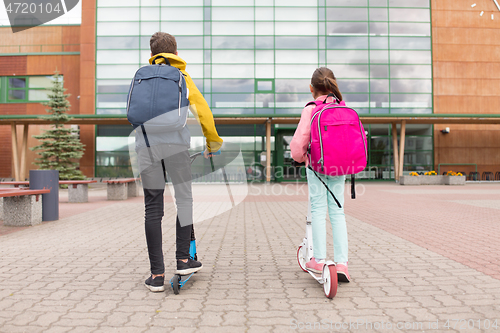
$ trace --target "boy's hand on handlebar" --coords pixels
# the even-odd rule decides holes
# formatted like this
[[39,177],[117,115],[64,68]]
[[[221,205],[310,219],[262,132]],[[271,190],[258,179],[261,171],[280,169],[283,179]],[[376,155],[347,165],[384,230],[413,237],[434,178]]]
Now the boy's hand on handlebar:
[[204,153],[203,151],[203,156],[207,159],[211,157],[216,155],[220,155],[221,153],[220,149],[216,152],[209,152],[208,149],[205,149]]

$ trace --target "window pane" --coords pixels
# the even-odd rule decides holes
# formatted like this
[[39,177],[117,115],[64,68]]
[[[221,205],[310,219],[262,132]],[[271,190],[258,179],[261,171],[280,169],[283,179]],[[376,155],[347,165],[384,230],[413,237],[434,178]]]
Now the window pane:
[[131,79],[139,67],[138,65],[96,65],[96,76],[99,80],[99,78],[112,78],[110,79],[118,78]]
[[97,21],[101,22],[104,21],[121,21],[119,22],[128,21],[139,21],[139,7],[119,8],[97,8]]
[[255,77],[258,78],[274,78],[274,74],[275,70],[274,65],[256,65],[255,68]]
[[255,47],[259,49],[273,49],[274,47],[274,39],[285,38],[287,37],[260,37],[256,39],[256,42]]
[[169,31],[169,33],[175,36],[180,35],[203,35],[203,22],[169,22],[161,21],[161,31]]
[[387,7],[388,5],[388,0],[369,0],[369,6],[374,7]]
[[343,94],[343,98],[346,104],[346,106],[353,108],[367,108],[369,105],[369,95],[367,94]]
[[203,7],[198,8],[194,8],[190,7],[191,8],[175,7],[166,7],[168,8],[163,7],[161,10],[161,20],[164,21],[203,21]]
[[318,63],[318,55],[317,51],[312,51],[308,50],[297,52],[292,52],[284,50],[276,50],[275,63],[295,63],[299,64],[300,63],[307,64],[311,63],[316,64]]
[[[252,108],[256,106],[256,104],[254,101],[254,94],[212,94],[212,107],[223,108],[248,108],[246,107]],[[262,107],[261,105],[257,107]]]
[[327,32],[329,35],[362,34],[368,34],[368,22],[327,22]]
[[212,92],[249,92],[254,93],[254,79],[248,80],[221,80],[214,79],[212,82]]
[[98,80],[97,83],[97,92],[100,93],[128,93],[129,91],[131,80]]
[[330,21],[368,21],[368,12],[367,8],[327,8],[327,20]]
[[383,80],[379,79],[377,80],[371,79],[370,82],[370,91],[373,92],[389,92],[389,80],[387,79]]
[[254,23],[252,22],[212,22],[213,35],[254,35]]
[[370,22],[370,34],[373,35],[387,35],[389,30],[389,26],[388,23],[384,22],[385,23],[377,22]]
[[141,22],[140,28],[141,30],[141,34],[150,36],[160,30],[160,22]]
[[373,49],[389,49],[388,42],[389,41],[387,37],[370,37],[370,48]]
[[139,35],[139,22],[97,22],[97,36],[116,36]]
[[[139,49],[139,37],[97,37],[97,49]],[[148,46],[149,44],[149,37],[148,39]]]
[[[368,65],[328,65],[329,68],[334,72],[336,77],[339,78],[368,78]],[[312,71],[311,74],[312,76]]]
[[327,63],[348,63],[352,64],[359,63],[368,63],[368,51],[364,50],[341,50],[343,51],[327,50]]
[[50,92],[47,90],[29,90],[28,95],[28,100],[31,101],[45,101],[49,100],[48,96],[46,95]]
[[255,35],[274,35],[274,22],[255,22]]
[[26,86],[26,79],[24,78],[9,78],[9,87],[12,88],[25,88]]
[[34,76],[29,78],[29,88],[47,88],[52,87],[52,84],[53,80],[51,76]]
[[430,36],[431,25],[428,23],[401,23],[391,22],[389,24],[391,35],[399,35]]
[[[182,2],[182,6],[187,6],[194,7],[203,6],[203,0],[183,0]],[[167,0],[161,0],[161,6],[179,6],[179,2],[175,1]]]
[[403,63],[424,64],[431,64],[432,60],[430,51],[390,51],[391,63]]
[[254,37],[212,37],[212,48],[217,49],[254,49]]
[[368,37],[327,37],[327,47],[333,49],[368,49]]
[[212,78],[254,78],[254,65],[212,65]]
[[[278,80],[280,79],[275,80],[275,92],[302,92],[306,93],[309,92],[310,78],[309,79],[299,80]],[[311,75],[312,77],[312,72]]]
[[385,8],[370,8],[369,11],[369,15],[370,21],[387,21],[388,19],[388,10]]
[[255,54],[256,60],[255,58],[256,63],[270,63],[268,64],[274,63],[274,52],[271,50],[257,50],[256,52],[255,50]]
[[275,72],[276,78],[310,78],[317,67],[316,65],[275,65]]
[[397,8],[389,8],[389,21],[400,21],[423,22],[430,22],[430,9],[419,9],[411,8],[413,9]]
[[126,108],[127,96],[127,94],[97,94],[96,97],[97,107],[106,108]]
[[227,8],[222,8],[212,7],[212,21],[254,21],[254,7],[240,8],[233,8],[235,7]]
[[273,89],[273,86],[272,81],[258,81],[257,84],[257,90],[260,91],[269,91]]
[[144,21],[159,21],[160,15],[160,10],[157,9],[159,8],[153,8],[141,7],[141,20]]
[[254,63],[254,52],[250,50],[213,50],[212,63]]
[[140,6],[140,1],[138,0],[99,0],[98,8],[99,7],[136,7]]
[[211,5],[214,6],[252,6],[254,5],[253,0],[240,0],[236,1],[232,0],[212,0]]
[[375,108],[387,108],[389,105],[389,95],[387,94],[371,94],[370,97],[370,107]]
[[370,53],[370,63],[388,63],[389,61],[389,52],[387,51],[379,51],[371,50]]
[[391,80],[391,92],[398,93],[406,92],[411,93],[432,93],[432,80]]
[[406,0],[389,0],[389,6],[392,7],[420,7],[429,8],[430,6],[429,0],[414,0],[410,1]]
[[102,64],[139,64],[139,51],[127,51],[123,50],[117,51],[110,51],[98,50],[96,55],[97,63]]
[[[349,6],[353,6],[366,7],[367,5],[367,0],[352,0],[348,1],[348,3]],[[327,6],[345,6],[346,4],[346,0],[327,0],[326,3]]]
[[405,50],[408,49],[416,49],[431,50],[431,42],[430,38],[420,37],[391,37],[390,40],[391,49],[401,49]]
[[316,8],[275,8],[275,21],[292,21],[294,22],[299,21],[317,21],[317,12]]
[[313,6],[313,7],[317,6],[317,0],[275,0],[275,6],[282,6],[286,7],[293,6]]
[[370,68],[370,77],[373,78],[388,78],[389,76],[389,66],[387,65],[371,65]]
[[9,94],[8,99],[11,100],[25,100],[26,96],[26,94],[25,90],[9,90]]
[[276,49],[317,49],[317,37],[275,37]]
[[312,97],[310,93],[308,94],[276,94],[276,100],[275,107],[284,108],[292,108],[296,107],[299,108],[303,108],[306,104],[312,100]]
[[278,35],[318,35],[318,24],[315,22],[275,22],[275,34]]
[[419,108],[432,107],[432,94],[391,94],[391,107],[402,108],[409,108],[407,107],[414,108],[412,107]]
[[352,93],[368,92],[369,90],[368,80],[349,80],[339,79],[338,82],[339,88],[341,92],[341,93],[345,93],[354,92]]
[[255,10],[255,19],[261,21],[273,21],[274,19],[273,9],[271,8],[264,8],[256,7]]

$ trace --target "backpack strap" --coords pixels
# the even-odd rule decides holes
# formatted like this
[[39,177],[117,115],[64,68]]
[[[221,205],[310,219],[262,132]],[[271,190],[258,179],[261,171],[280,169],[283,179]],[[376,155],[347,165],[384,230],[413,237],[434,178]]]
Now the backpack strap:
[[324,105],[329,97],[333,97],[338,105],[340,102],[336,95],[333,93],[329,93],[323,102]]
[[307,167],[312,171],[325,187],[332,196],[336,203],[339,208],[342,208],[341,204],[339,202],[333,193],[328,187],[326,184],[313,169],[309,166]]
[[171,65],[169,60],[165,57],[161,55],[156,56],[153,60],[153,63],[156,64],[156,60],[161,58],[165,60],[167,66],[168,64],[169,66]]

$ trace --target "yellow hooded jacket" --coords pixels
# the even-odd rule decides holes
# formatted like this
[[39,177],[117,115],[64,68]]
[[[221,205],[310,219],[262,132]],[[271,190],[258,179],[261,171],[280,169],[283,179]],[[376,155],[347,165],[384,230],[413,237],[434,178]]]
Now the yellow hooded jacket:
[[190,109],[193,114],[201,126],[203,134],[206,138],[206,144],[209,152],[215,152],[219,150],[222,145],[223,140],[219,136],[216,130],[212,112],[203,96],[194,83],[191,77],[186,71],[186,63],[183,59],[176,55],[171,53],[159,53],[149,59],[149,63],[153,65],[153,60],[157,64],[166,62],[163,58],[154,59],[157,57],[162,56],[168,59],[171,66],[178,68],[184,75],[189,93],[188,99],[190,103]]

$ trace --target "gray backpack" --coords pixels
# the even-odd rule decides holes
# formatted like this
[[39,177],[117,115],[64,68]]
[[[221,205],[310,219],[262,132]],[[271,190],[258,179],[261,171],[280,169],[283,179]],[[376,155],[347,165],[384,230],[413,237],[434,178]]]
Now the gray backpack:
[[189,101],[187,97],[187,90],[185,78],[181,71],[175,67],[171,66],[168,60],[161,55],[156,58],[164,58],[167,64],[159,64],[143,66],[137,70],[131,83],[127,99],[127,118],[134,128],[141,126],[144,133],[162,133],[182,130],[185,126],[187,121]]

